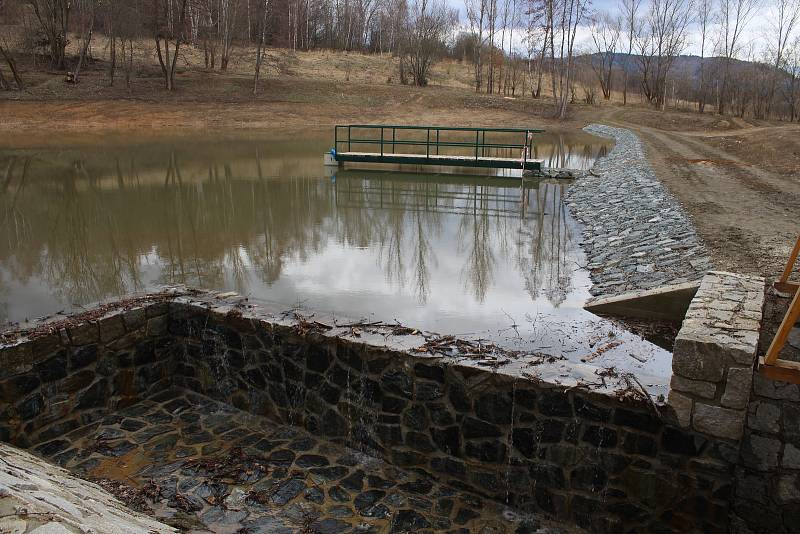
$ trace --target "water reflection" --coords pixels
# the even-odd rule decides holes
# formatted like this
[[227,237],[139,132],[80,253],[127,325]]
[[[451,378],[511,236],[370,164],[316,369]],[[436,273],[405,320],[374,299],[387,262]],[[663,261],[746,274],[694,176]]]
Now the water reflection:
[[372,315],[444,329],[480,329],[508,314],[522,315],[539,308],[577,307],[585,296],[585,279],[575,280],[576,231],[560,199],[566,185],[509,179],[398,174],[348,170],[324,179],[320,156],[328,141],[322,137],[303,144],[240,140],[113,147],[98,153],[78,149],[0,150],[0,166],[3,170],[0,211],[0,320],[20,320],[167,283],[179,283],[238,291],[252,296],[290,304],[303,303],[357,317]]

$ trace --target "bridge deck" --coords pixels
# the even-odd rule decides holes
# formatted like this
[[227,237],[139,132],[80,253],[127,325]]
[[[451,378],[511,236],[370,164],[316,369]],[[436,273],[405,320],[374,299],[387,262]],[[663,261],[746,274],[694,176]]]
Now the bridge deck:
[[484,157],[462,156],[453,155],[386,153],[384,154],[372,152],[350,152],[336,152],[335,157],[336,161],[341,162],[379,163],[394,164],[433,165],[445,166],[491,168],[504,169],[521,169],[531,171],[541,170],[543,160],[528,159],[523,162],[522,158]]

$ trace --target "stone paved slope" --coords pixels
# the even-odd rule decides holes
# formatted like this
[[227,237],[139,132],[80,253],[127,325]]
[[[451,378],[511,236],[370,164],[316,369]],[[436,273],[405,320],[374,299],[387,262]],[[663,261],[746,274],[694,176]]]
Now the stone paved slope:
[[177,533],[175,529],[125,507],[108,493],[96,485],[81,479],[26,452],[0,442],[0,533],[60,534],[112,533],[125,534],[166,534]]
[[[243,411],[195,393],[171,388],[38,448],[50,458],[76,472],[95,478],[107,478],[120,483],[123,492],[130,494],[126,484],[145,489],[138,493],[156,518],[192,532],[268,534],[291,534],[303,532],[318,534],[472,532],[562,534],[584,532],[578,528],[552,526],[534,515],[517,513],[499,503],[441,484],[422,471],[405,470],[355,450],[323,440],[301,429]],[[424,434],[411,431],[420,446],[434,449]]]
[[696,234],[691,221],[683,209],[658,180],[646,157],[641,141],[629,130],[592,123],[583,130],[593,134],[613,138],[616,144],[610,153],[598,161],[590,172],[581,174],[567,193],[566,201],[573,214],[583,225],[583,247],[586,253],[593,286],[590,291],[595,296],[606,296],[698,280],[712,267],[705,248]]

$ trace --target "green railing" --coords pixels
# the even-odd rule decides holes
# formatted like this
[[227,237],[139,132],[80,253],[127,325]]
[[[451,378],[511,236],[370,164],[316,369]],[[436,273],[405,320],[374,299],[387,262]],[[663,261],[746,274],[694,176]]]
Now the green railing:
[[[463,153],[457,155],[473,157],[476,161],[498,150],[519,151],[512,156],[524,162],[531,158],[534,134],[543,133],[542,129],[518,128],[480,128],[458,127],[353,124],[335,126],[335,152],[353,152],[354,144],[357,149],[366,145],[373,145],[377,151],[371,153],[387,156],[398,154],[397,147],[425,147],[425,158],[440,155],[441,148],[455,148]],[[410,133],[413,137],[414,132],[424,132],[424,138],[412,139],[407,138]],[[492,141],[491,136],[501,136],[509,139]],[[463,139],[455,140],[456,134]],[[380,135],[369,135],[378,131]],[[491,135],[487,143],[487,134]]]

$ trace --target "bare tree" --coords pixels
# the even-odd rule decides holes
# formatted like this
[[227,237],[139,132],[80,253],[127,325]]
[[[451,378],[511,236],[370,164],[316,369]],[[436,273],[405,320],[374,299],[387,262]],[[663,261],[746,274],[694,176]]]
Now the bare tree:
[[789,118],[790,122],[800,119],[800,35],[798,35],[787,50],[785,65],[785,69],[789,76],[784,92],[785,99],[789,110]]
[[693,7],[692,0],[652,0],[643,30],[636,38],[644,94],[650,103],[664,109],[666,105],[667,89],[667,80],[674,61],[686,46],[689,24],[692,18]]
[[700,33],[700,63],[698,77],[697,101],[699,113],[703,113],[705,109],[706,99],[706,94],[705,79],[706,75],[705,66],[705,53],[710,29],[711,19],[714,9],[714,0],[698,0],[698,14],[697,19],[698,29]]
[[[165,86],[168,91],[172,91],[175,86],[175,73],[180,50],[184,36],[187,0],[174,0],[178,4],[173,6],[173,0],[155,0],[155,8],[153,12],[153,19],[154,33],[157,55],[162,72],[165,79]],[[170,57],[170,41],[174,41],[173,52]]]
[[401,62],[407,65],[415,86],[424,86],[428,84],[429,70],[445,46],[445,42],[456,22],[457,16],[455,12],[448,7],[443,0],[415,0],[409,10],[407,38],[403,53],[405,60]]
[[220,64],[220,69],[224,71],[227,69],[232,50],[232,44],[237,17],[239,2],[238,0],[219,0],[218,17],[219,17],[218,24],[221,51]]
[[[542,83],[544,68],[544,63],[549,25],[544,24],[544,11],[541,7],[541,3],[537,0],[529,0],[525,8],[526,22],[524,41],[526,46],[527,58],[527,76],[530,81],[530,89],[532,98],[538,98],[541,94]],[[537,81],[534,85],[534,69]]]
[[475,43],[475,56],[474,60],[475,70],[475,91],[479,92],[482,85],[482,81],[483,63],[482,65],[484,43],[486,39],[484,36],[485,26],[485,22],[488,17],[489,0],[466,0],[466,6],[467,16],[471,33],[474,37]]
[[488,0],[488,58],[486,84],[486,93],[492,93],[494,85],[494,70],[496,53],[495,48],[495,39],[496,35],[498,14],[497,9],[498,0]]
[[742,33],[750,21],[758,4],[759,0],[720,0],[718,17],[719,35],[719,44],[720,52],[724,60],[722,72],[722,79],[718,99],[718,114],[724,114],[727,100],[729,97],[728,92],[731,64],[739,51]]
[[84,62],[92,39],[94,28],[96,0],[77,0],[77,11],[81,29],[81,45],[78,62],[73,73],[72,78],[72,83],[78,83],[81,70]]
[[590,59],[590,65],[598,79],[605,100],[610,100],[612,88],[612,71],[617,47],[621,33],[621,20],[611,16],[607,13],[601,13],[594,16],[591,21],[590,30],[594,47],[594,57]]
[[[24,89],[24,85],[19,74],[16,62],[7,45],[5,46],[0,42],[0,54],[8,66],[18,91]],[[0,69],[0,88],[7,90],[11,89],[10,85],[3,75]]]
[[584,21],[588,4],[588,0],[545,0],[545,7],[547,14],[547,20],[550,27],[549,31],[550,41],[551,82],[555,101],[555,116],[562,120],[566,118],[568,103],[574,99],[573,86],[575,44],[579,25]]
[[624,79],[623,82],[623,105],[627,105],[627,98],[629,79],[630,62],[633,51],[635,38],[638,33],[639,22],[639,11],[643,0],[621,0],[620,9],[625,26],[627,45],[628,43],[627,54],[623,68]]
[[65,69],[66,50],[70,16],[71,0],[29,0],[41,28],[47,40],[51,59],[51,67],[60,70]]
[[768,52],[772,59],[771,63],[772,67],[769,78],[769,93],[765,115],[769,116],[775,99],[776,88],[779,77],[783,77],[787,50],[795,29],[800,21],[800,0],[776,0],[776,4],[773,8],[769,18],[772,23],[771,39],[768,46]]
[[253,95],[257,95],[261,69],[263,61],[264,47],[268,25],[269,0],[259,0],[261,13],[260,14],[260,20],[258,30],[258,38],[257,51],[253,84]]

